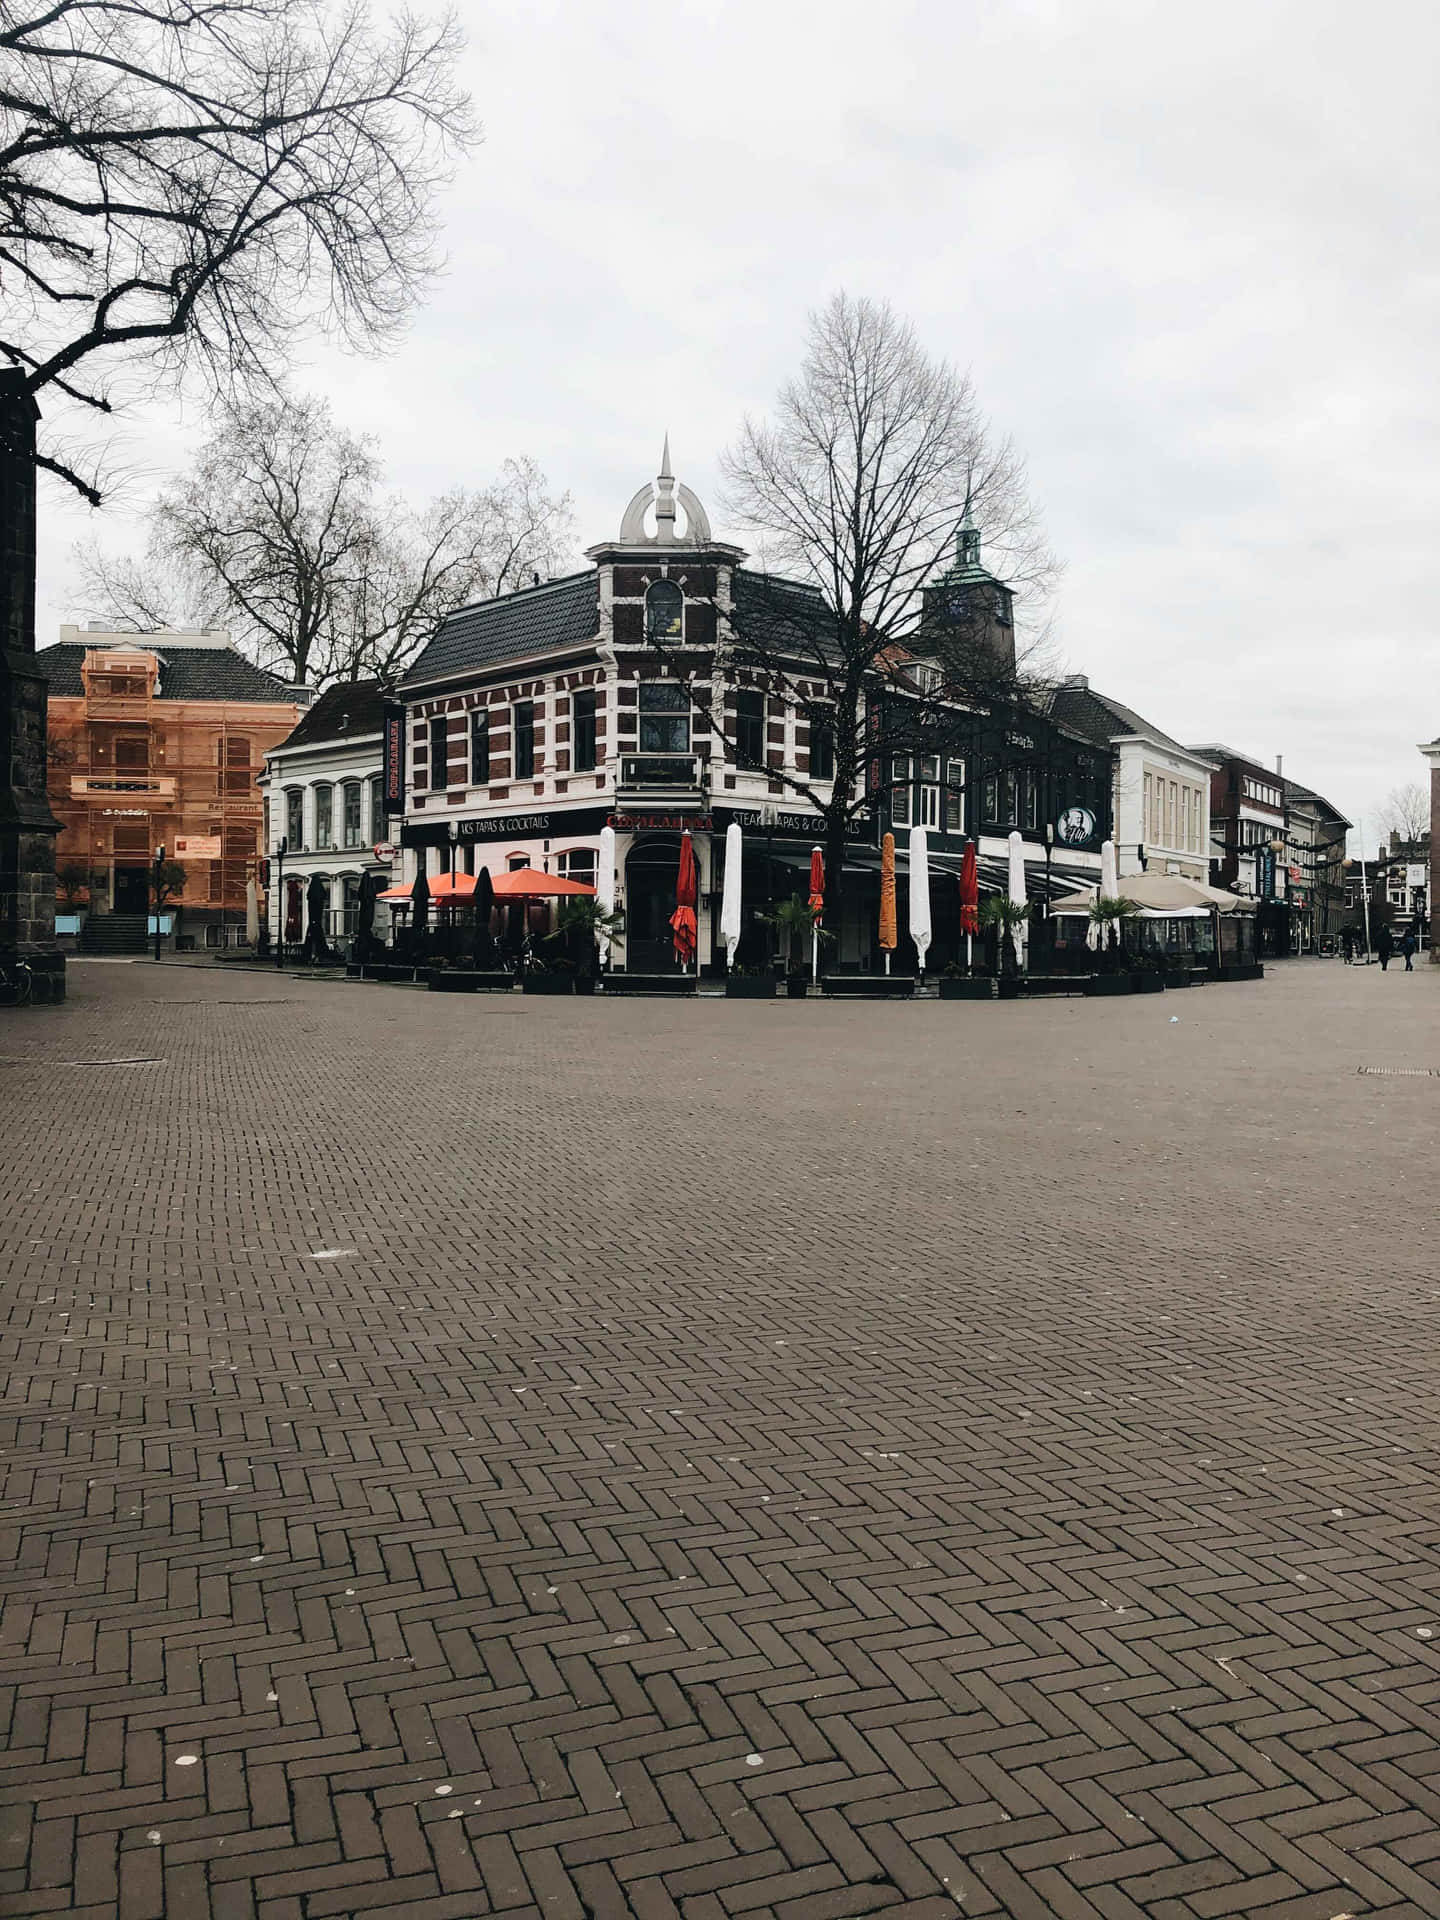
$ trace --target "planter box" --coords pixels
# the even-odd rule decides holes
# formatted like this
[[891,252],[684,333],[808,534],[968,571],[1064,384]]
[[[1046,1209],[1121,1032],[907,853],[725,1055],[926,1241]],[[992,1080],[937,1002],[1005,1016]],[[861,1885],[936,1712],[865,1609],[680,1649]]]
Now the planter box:
[[381,964],[362,968],[360,977],[376,981],[413,983],[416,971],[413,966],[388,964]]
[[1067,975],[1027,975],[1022,978],[1022,996],[1027,997],[1049,995],[1069,995],[1082,993],[1085,988],[1085,976]]
[[775,982],[772,977],[758,976],[727,976],[725,983],[725,998],[773,999],[775,995]]
[[525,995],[573,995],[575,990],[575,975],[526,972],[522,978],[522,990]]
[[1156,993],[1165,991],[1165,977],[1158,973],[1136,973],[1131,976],[1132,982],[1132,990],[1139,993]]
[[510,992],[514,984],[512,976],[502,971],[484,971],[464,969],[439,969],[428,972],[427,983],[430,990],[445,992]]
[[1000,975],[996,981],[997,997],[1002,1000],[1012,1000],[1017,999],[1021,996],[1022,982],[1020,975],[1010,976]]
[[1084,989],[1086,995],[1092,997],[1106,997],[1130,994],[1135,991],[1131,976],[1126,974],[1092,976],[1086,981]]
[[1264,964],[1259,962],[1221,966],[1215,977],[1223,981],[1250,981],[1264,979]]
[[604,988],[605,993],[641,995],[685,995],[694,996],[697,990],[697,980],[695,974],[651,974],[617,972],[605,975]]
[[583,974],[576,974],[574,981],[574,992],[580,996],[593,996],[596,991],[596,975],[592,972]]
[[942,976],[938,980],[939,998],[943,1000],[959,1000],[990,1001],[995,998],[995,981],[988,977]]
[[807,997],[809,988],[809,979],[804,975],[791,977],[787,976],[785,980],[785,997],[792,999]]
[[866,975],[824,974],[821,980],[822,991],[829,997],[899,998],[913,997],[916,984],[915,977],[907,975]]

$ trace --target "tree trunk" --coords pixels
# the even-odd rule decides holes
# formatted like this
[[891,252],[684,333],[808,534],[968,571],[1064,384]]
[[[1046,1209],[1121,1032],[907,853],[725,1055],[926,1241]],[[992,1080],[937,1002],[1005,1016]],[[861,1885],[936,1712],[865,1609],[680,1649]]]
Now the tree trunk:
[[8,971],[22,960],[30,970],[34,1000],[64,1000],[66,964],[55,939],[55,841],[59,826],[50,810],[47,788],[47,736],[48,680],[35,661],[36,422],[38,411],[18,367],[0,371],[0,963]]
[[[839,943],[846,890],[844,863],[848,843],[846,814],[833,808],[826,817],[824,851],[826,875],[824,925],[834,938],[832,952],[838,959]],[[824,964],[823,947],[820,961]]]

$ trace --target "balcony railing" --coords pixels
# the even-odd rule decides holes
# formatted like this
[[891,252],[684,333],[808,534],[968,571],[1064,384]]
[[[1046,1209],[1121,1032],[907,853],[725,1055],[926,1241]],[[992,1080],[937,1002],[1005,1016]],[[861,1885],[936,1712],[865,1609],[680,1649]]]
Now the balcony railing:
[[693,755],[621,755],[617,797],[620,802],[697,801],[702,797],[700,761]]

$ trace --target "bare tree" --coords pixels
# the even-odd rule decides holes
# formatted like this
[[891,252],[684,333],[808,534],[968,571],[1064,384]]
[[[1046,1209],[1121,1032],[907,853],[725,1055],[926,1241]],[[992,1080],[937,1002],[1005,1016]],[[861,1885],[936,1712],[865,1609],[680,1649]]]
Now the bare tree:
[[[1059,570],[1028,497],[1023,464],[1010,442],[995,436],[982,416],[969,378],[924,353],[912,329],[886,305],[840,294],[812,318],[800,376],[781,390],[773,422],[748,423],[724,463],[731,509],[780,576],[738,575],[734,605],[720,610],[733,636],[732,660],[830,735],[833,780],[770,766],[785,788],[806,800],[822,818],[830,897],[840,893],[849,825],[870,803],[892,753],[917,751],[943,756],[973,742],[976,713],[1030,704],[1032,679],[1048,632],[1045,613]],[[954,594],[937,594],[935,584],[965,532],[982,538],[1010,593],[958,575]],[[693,697],[708,723],[735,748],[735,719],[697,682]],[[1019,647],[1010,625],[1011,593],[1021,606]]]
[[228,624],[259,659],[299,685],[398,674],[445,614],[467,601],[523,583],[534,571],[553,572],[569,536],[569,497],[554,498],[534,461],[510,460],[493,486],[479,491],[454,490],[420,513],[379,493],[381,466],[375,443],[335,425],[326,402],[313,398],[231,404],[190,471],[158,496],[151,510],[151,535],[144,563],[111,561],[93,548],[81,557],[92,612],[123,626],[154,629],[183,607],[187,623]]
[[[238,382],[266,386],[300,330],[319,323],[362,345],[393,337],[436,262],[433,199],[454,152],[474,136],[468,100],[455,82],[460,36],[448,15],[431,24],[406,15],[382,26],[355,0],[0,0],[0,267],[6,283],[0,354],[25,372],[27,388],[104,415],[114,410],[120,387],[153,386],[196,366],[222,391]],[[96,463],[53,437],[35,459],[98,504]]]
[[1392,789],[1381,806],[1379,823],[1382,833],[1399,832],[1402,842],[1411,843],[1421,840],[1430,830],[1430,796],[1419,781],[1402,784]]
[[352,600],[351,625],[358,671],[388,681],[399,675],[447,613],[474,600],[509,591],[562,570],[573,544],[570,495],[552,495],[544,474],[531,458],[507,459],[496,482],[478,491],[453,490],[416,515],[394,500],[376,517],[375,534]]

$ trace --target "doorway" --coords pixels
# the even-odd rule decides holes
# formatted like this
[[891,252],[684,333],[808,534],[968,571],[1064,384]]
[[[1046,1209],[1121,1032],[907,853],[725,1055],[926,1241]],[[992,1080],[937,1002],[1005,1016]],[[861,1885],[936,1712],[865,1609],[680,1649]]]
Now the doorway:
[[114,869],[113,901],[112,911],[117,914],[147,914],[149,907],[149,870],[145,865],[123,866],[117,864]]
[[679,971],[670,920],[675,911],[680,852],[680,836],[666,835],[645,840],[633,848],[626,861],[625,942],[627,971],[638,973],[662,973]]

